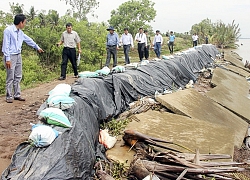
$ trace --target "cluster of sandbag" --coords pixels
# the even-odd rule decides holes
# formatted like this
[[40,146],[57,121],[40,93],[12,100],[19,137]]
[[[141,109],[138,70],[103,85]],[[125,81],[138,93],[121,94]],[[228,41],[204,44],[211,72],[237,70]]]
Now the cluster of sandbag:
[[[145,65],[137,66],[136,64],[136,69],[132,68],[128,68],[122,73],[110,73],[101,77],[99,73],[91,78],[79,78],[71,87],[71,91],[66,87],[62,88],[61,85],[50,92],[48,100],[40,107],[38,115],[42,116],[46,120],[46,124],[54,120],[52,117],[44,114],[48,109],[55,108],[63,112],[70,122],[69,126],[64,127],[65,123],[59,121],[60,125],[49,125],[59,132],[59,136],[50,145],[45,148],[38,148],[26,143],[20,144],[17,148],[13,156],[11,164],[2,175],[2,180],[13,179],[20,180],[27,179],[92,179],[93,172],[93,168],[97,158],[103,157],[103,152],[98,140],[107,148],[112,147],[116,139],[109,137],[105,131],[100,131],[100,123],[118,115],[128,109],[129,104],[145,96],[154,96],[156,92],[162,93],[168,90],[175,90],[180,87],[185,88],[185,85],[191,81],[195,82],[200,70],[212,62],[217,53],[216,47],[210,46],[203,46],[197,48],[193,51],[176,55],[170,60],[155,61],[145,62]],[[56,99],[62,96],[71,98],[75,101],[72,106],[63,105],[62,101]],[[67,93],[60,90],[67,90]]]
[[48,146],[58,137],[59,133],[58,131],[49,126],[45,124],[59,126],[66,128],[72,128],[71,124],[66,116],[62,110],[64,110],[70,108],[75,102],[74,98],[69,97],[69,95],[71,91],[71,86],[67,84],[58,84],[54,89],[49,92],[49,96],[47,100],[47,105],[48,107],[41,111],[39,115],[41,120],[45,125],[41,124],[32,125],[32,131],[29,137],[29,141],[31,141],[31,144],[37,147],[44,147]]

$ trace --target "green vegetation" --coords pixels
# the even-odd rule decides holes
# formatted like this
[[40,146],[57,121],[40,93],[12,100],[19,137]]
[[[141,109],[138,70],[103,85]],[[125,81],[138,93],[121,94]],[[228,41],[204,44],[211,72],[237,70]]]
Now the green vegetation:
[[[23,64],[23,73],[22,88],[28,88],[40,83],[50,81],[60,76],[61,53],[63,47],[57,47],[56,44],[60,39],[62,33],[65,29],[65,24],[70,21],[73,25],[73,30],[77,31],[82,40],[81,43],[82,50],[80,67],[78,67],[79,71],[94,71],[102,67],[106,59],[106,47],[105,45],[107,32],[106,29],[109,24],[104,23],[92,23],[87,21],[86,14],[93,13],[93,9],[100,5],[96,0],[60,0],[64,1],[71,6],[71,10],[67,10],[64,16],[59,16],[58,12],[54,10],[45,11],[45,10],[36,11],[32,5],[28,11],[24,11],[24,5],[17,3],[10,3],[10,12],[6,12],[0,11],[0,41],[0,50],[2,46],[3,31],[7,26],[12,24],[14,15],[20,13],[24,13],[27,17],[27,23],[24,32],[34,40],[45,52],[39,55],[24,43],[22,52]],[[153,2],[149,0],[130,0],[120,5],[117,9],[112,11],[109,23],[115,27],[120,36],[124,27],[128,27],[133,35],[137,32],[140,26],[148,30],[152,41],[154,35],[150,22],[154,20],[156,13]],[[205,36],[209,36],[209,42],[215,44],[219,47],[225,48],[230,47],[235,47],[235,43],[240,35],[239,25],[234,23],[226,25],[222,22],[212,23],[208,18],[200,23],[193,25],[190,33],[175,33],[176,37],[174,51],[180,51],[188,48],[192,46],[191,33],[196,32],[200,38],[200,43],[203,43]],[[5,94],[5,83],[6,73],[3,64],[0,68],[0,94]],[[168,38],[164,35],[164,42],[161,55],[170,55],[167,44]],[[139,62],[136,44],[135,42],[135,49],[130,54],[131,62]],[[121,47],[118,52],[118,63],[123,65],[124,61],[123,49]],[[152,48],[150,50],[150,59],[155,58],[155,54]],[[69,75],[73,73],[70,62],[67,69]]]
[[101,125],[101,129],[108,129],[110,135],[113,136],[117,136],[122,134],[123,132],[123,131],[130,121],[130,120],[127,119],[123,120],[119,120],[121,121],[114,119],[112,119],[112,120],[106,123],[105,122],[102,124]]
[[130,28],[129,29],[129,31],[134,37],[137,32],[138,32],[138,27],[142,27],[145,29],[151,30],[152,28],[148,23],[149,23],[154,20],[154,19],[156,15],[156,11],[154,8],[154,4],[152,1],[148,0],[130,0],[120,5],[117,10],[112,10],[111,13],[111,17],[109,21],[109,23],[115,27],[119,33],[123,33],[123,29],[126,27]]
[[239,40],[240,35],[240,31],[239,24],[235,24],[235,22],[234,20],[231,24],[227,24],[227,25],[221,21],[219,21],[216,23],[212,23],[211,20],[207,19],[205,19],[200,22],[200,23],[193,25],[191,30],[190,34],[196,33],[198,34],[200,43],[205,43],[205,37],[207,36],[209,40],[209,43],[217,45],[217,47],[222,48],[235,48],[237,45],[234,43]]

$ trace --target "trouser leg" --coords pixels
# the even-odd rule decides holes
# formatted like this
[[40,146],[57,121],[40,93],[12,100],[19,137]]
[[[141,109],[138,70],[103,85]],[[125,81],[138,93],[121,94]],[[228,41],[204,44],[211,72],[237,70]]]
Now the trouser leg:
[[111,49],[110,48],[112,47],[107,47],[107,56],[105,66],[109,67],[111,55]]
[[125,58],[125,64],[130,64],[129,54],[130,46],[131,45],[127,45],[123,46]]
[[15,56],[17,57],[15,69],[14,74],[13,86],[14,88],[14,98],[16,97],[20,97],[21,95],[21,89],[20,84],[22,77],[22,58],[20,53],[19,55]]
[[142,61],[144,55],[145,43],[140,43],[140,52],[139,57],[140,55],[140,61]]
[[[12,99],[13,97],[13,92],[12,94],[13,88],[14,74],[16,63],[17,60],[16,55],[11,55],[11,68],[9,69],[6,68],[6,99]],[[5,63],[5,56],[4,58],[4,65]]]
[[150,46],[148,44],[148,46],[144,48],[144,50],[145,58],[148,59],[149,57],[149,50]]
[[68,61],[68,56],[69,52],[68,54],[69,49],[64,48],[62,53],[62,57],[61,72],[61,77],[66,78],[66,73]]
[[158,58],[160,58],[161,52],[161,45],[162,44],[158,43]]
[[70,52],[69,56],[70,62],[71,62],[74,73],[74,76],[77,76],[78,75],[77,66],[76,50],[77,49],[72,49],[74,48],[70,49],[69,50],[69,54]]
[[113,56],[113,67],[117,66],[117,47],[115,46],[113,46],[111,52]]
[[141,43],[138,43],[138,47],[137,50],[138,48],[138,53],[140,61],[141,61],[141,54],[140,56],[141,52]]

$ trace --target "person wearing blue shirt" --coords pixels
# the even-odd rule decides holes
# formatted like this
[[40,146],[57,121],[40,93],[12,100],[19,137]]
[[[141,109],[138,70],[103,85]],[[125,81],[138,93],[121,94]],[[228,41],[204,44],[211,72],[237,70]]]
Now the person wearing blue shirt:
[[[21,82],[22,76],[22,59],[21,55],[22,45],[23,41],[29,45],[30,46],[36,49],[39,53],[44,52],[36,43],[21,30],[25,27],[26,23],[26,19],[25,15],[21,14],[19,14],[15,16],[14,20],[14,24],[6,28],[3,33],[3,38],[2,51],[4,55],[3,58],[4,64],[7,72],[6,83],[6,102],[9,103],[13,103],[13,100],[25,101],[25,99],[21,97],[20,80]],[[14,87],[14,93],[13,91],[12,93],[13,89]]]
[[117,66],[117,51],[119,48],[119,39],[118,34],[113,31],[115,31],[113,27],[111,26],[106,30],[110,32],[108,33],[106,43],[107,56],[105,66],[109,67],[111,56],[112,54],[113,58],[113,67]]
[[173,31],[170,31],[169,40],[168,46],[170,51],[170,54],[173,54],[173,49],[175,38],[175,34],[174,36]]

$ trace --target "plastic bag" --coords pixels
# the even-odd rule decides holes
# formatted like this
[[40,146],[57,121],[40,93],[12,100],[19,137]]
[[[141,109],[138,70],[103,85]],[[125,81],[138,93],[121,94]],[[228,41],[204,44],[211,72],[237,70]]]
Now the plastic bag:
[[81,72],[78,74],[80,78],[86,78],[93,77],[97,77],[98,75],[98,73],[97,72],[83,71],[85,72]]
[[98,75],[102,75],[106,76],[110,73],[110,69],[109,68],[105,66],[105,68],[104,66],[101,70],[97,70],[96,73],[100,74]]
[[71,86],[68,84],[61,83],[63,84],[57,84],[59,85],[55,86],[55,88],[50,91],[49,94],[50,95],[55,94],[60,95],[64,95],[69,96],[69,95],[71,91]]
[[116,138],[109,135],[108,130],[100,130],[99,139],[99,143],[104,145],[104,147],[108,149],[112,148],[115,144],[117,140]]
[[39,115],[39,116],[44,118],[48,124],[56,125],[59,126],[69,128],[67,127],[72,127],[72,126],[68,119],[65,115],[61,109],[55,108],[47,108],[43,110],[42,110],[40,114]]
[[81,59],[80,54],[79,52],[77,60],[77,66],[79,66],[80,62],[80,57]]
[[120,73],[125,71],[125,67],[123,66],[117,66],[113,68],[112,71],[112,72],[119,73]]
[[64,95],[62,95],[52,94],[52,96],[51,94],[47,100],[47,103],[49,106],[50,107],[58,108],[64,110],[70,108],[75,102],[76,101],[72,98],[68,96]]
[[49,146],[58,136],[59,134],[60,133],[49,126],[38,124],[36,125],[32,125],[32,131],[29,137],[29,140],[31,140],[33,145],[35,145],[37,147],[44,147]]

